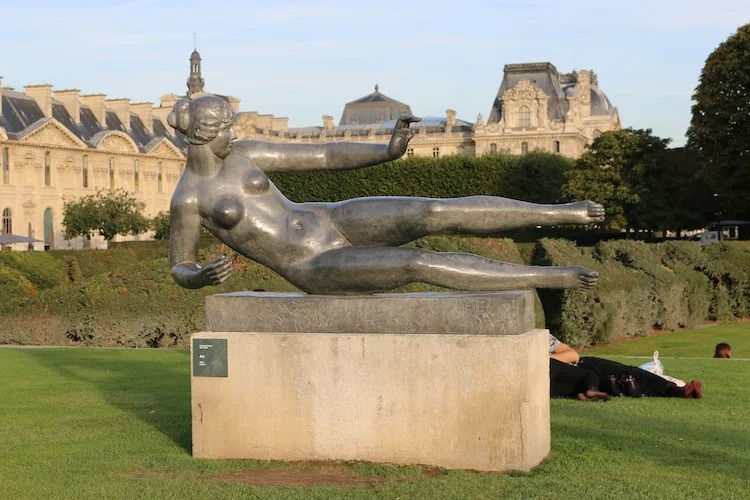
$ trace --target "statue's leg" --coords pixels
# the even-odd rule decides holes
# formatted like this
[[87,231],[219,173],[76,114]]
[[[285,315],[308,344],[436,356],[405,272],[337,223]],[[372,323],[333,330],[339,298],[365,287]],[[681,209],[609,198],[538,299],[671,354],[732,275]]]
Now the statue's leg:
[[596,284],[598,273],[580,266],[560,267],[548,267],[526,266],[506,263],[467,253],[435,252],[414,248],[365,248],[349,247],[327,251],[297,265],[295,271],[288,276],[291,282],[309,293],[337,294],[368,293],[389,290],[413,282],[422,282],[458,290],[477,291],[493,291],[538,288],[588,289]]
[[476,234],[489,234],[516,228],[541,225],[586,224],[604,221],[604,208],[600,204],[589,201],[560,204],[538,204],[491,196],[474,196],[465,198],[439,199],[400,197],[376,197],[347,200],[329,205],[332,221],[339,231],[355,246],[396,246],[430,234],[445,232]]

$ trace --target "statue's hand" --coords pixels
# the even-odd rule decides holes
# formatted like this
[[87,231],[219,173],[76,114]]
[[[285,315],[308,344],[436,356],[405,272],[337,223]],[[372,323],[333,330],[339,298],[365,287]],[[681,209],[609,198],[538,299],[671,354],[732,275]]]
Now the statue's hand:
[[391,159],[397,159],[404,155],[407,149],[409,141],[415,136],[418,130],[410,128],[410,124],[421,121],[421,118],[415,117],[412,115],[401,115],[398,119],[395,125],[390,142],[388,146],[388,152]]
[[227,279],[230,275],[232,271],[232,265],[226,257],[223,256],[211,261],[201,268],[198,273],[201,285],[201,286],[214,285],[218,285]]

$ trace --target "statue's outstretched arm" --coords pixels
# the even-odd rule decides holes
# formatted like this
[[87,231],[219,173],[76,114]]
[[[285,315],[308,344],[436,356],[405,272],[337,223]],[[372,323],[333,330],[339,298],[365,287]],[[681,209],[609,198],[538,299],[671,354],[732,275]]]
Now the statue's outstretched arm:
[[354,169],[371,166],[400,158],[406,152],[409,141],[417,131],[409,128],[410,124],[421,120],[411,115],[403,115],[397,121],[390,142],[385,144],[342,142],[315,144],[274,143],[257,141],[237,141],[233,146],[233,152],[243,154],[252,158],[258,167],[267,172],[282,171],[327,170],[341,170]]
[[174,196],[170,209],[170,261],[172,277],[177,284],[185,288],[195,289],[210,285],[216,285],[227,279],[232,270],[231,263],[223,256],[211,261],[204,266],[200,266],[197,262],[198,248],[201,226],[200,216],[197,211],[195,200],[185,201],[180,196]]

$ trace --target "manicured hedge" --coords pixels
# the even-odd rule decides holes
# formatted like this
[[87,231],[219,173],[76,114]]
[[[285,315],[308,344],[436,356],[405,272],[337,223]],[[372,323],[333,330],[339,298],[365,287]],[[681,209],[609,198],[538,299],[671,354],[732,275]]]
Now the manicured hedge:
[[412,157],[372,167],[346,171],[313,171],[269,174],[270,178],[284,194],[294,201],[335,201],[368,196],[408,196],[449,198],[478,195],[493,195],[509,197],[526,201],[551,203],[560,201],[560,191],[564,181],[564,171],[573,163],[568,158],[550,153],[535,152],[525,155],[487,155],[479,157],[460,155],[447,156],[442,158]]
[[[295,291],[294,287],[273,271],[239,256],[221,243],[200,249],[201,262],[226,254],[235,266],[233,276],[221,286],[192,291],[180,288],[170,279],[167,244],[140,246],[136,243],[109,250],[33,253],[7,252],[0,266],[0,343],[120,346],[186,346],[189,333],[203,329],[205,296],[209,294],[240,290]],[[717,243],[702,248],[697,242],[671,242],[652,244],[630,241],[605,241],[593,247],[579,247],[567,240],[544,238],[534,245],[526,243],[519,247],[509,239],[475,237],[433,236],[418,240],[409,245],[436,251],[468,252],[507,262],[541,265],[582,265],[600,271],[599,285],[590,291],[540,290],[537,305],[537,326],[547,326],[555,335],[574,346],[592,345],[644,334],[651,328],[668,329],[693,326],[710,319],[729,320],[746,317],[750,308],[750,245],[742,243]],[[422,283],[402,287],[398,292],[442,290]],[[37,283],[59,283],[43,288]]]
[[0,264],[17,270],[31,282],[35,288],[43,289],[55,287],[61,285],[65,282],[65,277],[64,266],[60,262],[53,258],[48,253],[36,252],[22,252],[6,250],[0,250]]

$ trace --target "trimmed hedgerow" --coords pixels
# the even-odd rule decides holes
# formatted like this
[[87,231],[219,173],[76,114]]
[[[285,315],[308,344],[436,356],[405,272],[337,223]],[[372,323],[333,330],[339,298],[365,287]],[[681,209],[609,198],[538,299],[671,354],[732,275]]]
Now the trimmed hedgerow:
[[651,291],[651,281],[645,273],[627,267],[619,262],[613,261],[601,262],[595,259],[593,248],[577,248],[573,243],[563,240],[541,239],[535,257],[535,264],[564,266],[581,265],[598,271],[600,275],[597,287],[586,292],[571,290],[539,290],[549,329],[567,343],[576,346],[585,346],[608,342],[624,337],[642,335],[652,326],[657,317]]
[[[733,319],[747,314],[750,302],[750,252],[746,244],[722,243],[703,247],[693,242],[673,242],[646,244],[630,241],[607,241],[592,247],[577,247],[570,240],[542,239],[536,245],[522,244],[523,255],[511,240],[480,237],[432,236],[415,241],[409,245],[436,251],[468,252],[507,262],[543,265],[582,265],[600,271],[599,287],[585,292],[566,290],[540,290],[541,302],[537,301],[537,326],[546,326],[570,345],[583,346],[612,341],[622,337],[642,335],[650,328],[672,328],[696,325],[710,318]],[[114,345],[137,347],[186,346],[189,333],[203,329],[204,299],[208,294],[239,290],[296,291],[294,287],[270,269],[245,259],[221,244],[208,245],[199,251],[202,262],[227,254],[234,266],[234,273],[225,284],[198,290],[185,290],[176,285],[170,277],[166,245],[131,245],[125,248],[71,252],[49,252],[26,258],[58,270],[34,276],[55,276],[58,286],[40,288],[20,269],[0,263],[0,343]],[[396,292],[437,290],[441,288],[412,283]],[[19,262],[28,273],[28,261],[13,258],[12,263]]]
[[19,272],[23,275],[38,289],[45,289],[55,287],[65,283],[65,274],[63,265],[47,253],[37,252],[21,252],[5,250],[0,252],[0,263]]
[[560,193],[564,180],[564,172],[573,162],[568,158],[550,153],[534,152],[527,155],[487,155],[480,157],[464,155],[455,155],[439,158],[411,157],[368,168],[344,171],[314,171],[270,173],[269,177],[286,196],[295,201],[335,201],[368,196],[406,196],[451,198],[478,195],[497,195],[528,201],[550,203],[560,201]]
[[22,273],[15,269],[0,264],[0,311],[11,311],[19,301],[23,301],[36,293],[34,286]]

